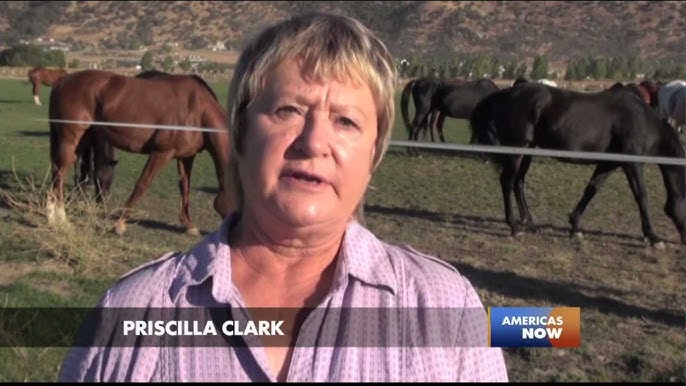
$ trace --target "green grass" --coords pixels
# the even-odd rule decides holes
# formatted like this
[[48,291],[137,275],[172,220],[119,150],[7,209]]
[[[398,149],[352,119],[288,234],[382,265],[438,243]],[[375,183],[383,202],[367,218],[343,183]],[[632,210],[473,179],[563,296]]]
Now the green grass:
[[[505,224],[498,178],[492,166],[471,158],[423,150],[421,158],[407,158],[404,148],[392,148],[372,180],[376,190],[368,192],[366,212],[368,227],[386,241],[410,244],[417,249],[450,261],[473,283],[486,306],[581,306],[582,347],[574,349],[532,349],[504,350],[511,381],[577,381],[684,381],[684,256],[674,227],[662,212],[665,194],[657,166],[645,165],[645,175],[650,215],[657,233],[668,241],[667,250],[657,251],[646,246],[641,237],[639,214],[625,178],[620,172],[612,175],[589,206],[581,222],[586,238],[580,241],[568,238],[567,216],[576,204],[592,172],[592,167],[570,165],[547,159],[535,158],[527,178],[526,195],[535,220],[542,226],[540,234],[528,234],[521,240],[512,240]],[[105,289],[127,271],[169,250],[186,250],[199,239],[185,235],[178,219],[179,196],[175,163],[167,164],[135,209],[134,217],[124,237],[79,225],[81,218],[74,208],[69,213],[78,233],[88,244],[93,256],[80,256],[78,251],[68,251],[80,264],[69,265],[41,246],[46,243],[45,233],[37,233],[35,219],[0,202],[0,301],[11,306],[92,306]],[[29,85],[17,80],[0,80],[0,190],[20,198],[27,196],[13,174],[13,166],[21,182],[31,178],[39,188],[49,168],[48,125],[33,118],[47,118],[48,87],[41,90],[44,107],[33,106]],[[64,350],[53,348],[0,348],[0,380],[55,381]],[[212,210],[212,191],[217,185],[208,153],[197,156],[192,175],[191,216],[202,232],[215,230],[221,219]],[[117,151],[118,164],[111,198],[104,210],[113,211],[127,199],[146,160],[144,156]],[[448,142],[467,143],[469,134],[466,122],[448,118],[445,131]],[[407,140],[399,110],[392,138]],[[226,83],[212,85],[224,104],[226,100]],[[115,224],[111,218],[98,225],[104,227]]]

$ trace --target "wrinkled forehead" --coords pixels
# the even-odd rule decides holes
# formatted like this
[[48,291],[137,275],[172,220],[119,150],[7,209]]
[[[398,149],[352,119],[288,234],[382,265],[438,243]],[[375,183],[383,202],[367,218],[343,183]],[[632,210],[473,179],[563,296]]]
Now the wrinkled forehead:
[[371,91],[374,98],[378,103],[378,92],[375,92],[375,88],[369,77],[365,76],[365,71],[359,66],[355,66],[354,63],[344,63],[299,55],[301,56],[289,56],[277,62],[275,62],[265,70],[259,79],[258,84],[252,99],[254,100],[265,92],[273,82],[277,82],[287,77],[298,77],[308,83],[321,83],[329,81],[334,81],[341,84],[355,88],[366,87]]

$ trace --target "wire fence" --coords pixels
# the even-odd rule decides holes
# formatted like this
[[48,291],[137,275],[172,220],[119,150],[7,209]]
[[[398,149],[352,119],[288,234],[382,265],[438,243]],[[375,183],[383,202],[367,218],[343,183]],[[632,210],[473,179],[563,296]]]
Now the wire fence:
[[[686,166],[686,158],[679,158],[625,154],[559,150],[549,149],[500,146],[434,143],[415,141],[397,141],[390,141],[389,145],[393,146],[462,152],[488,153],[501,154],[539,156],[557,158],[582,159],[584,160],[626,162],[649,163],[668,165]],[[107,126],[130,127],[149,129],[178,130],[212,132],[221,132],[224,131],[212,128],[166,125],[151,125],[147,124],[92,121],[45,119],[33,119],[38,121],[47,122],[68,123]]]

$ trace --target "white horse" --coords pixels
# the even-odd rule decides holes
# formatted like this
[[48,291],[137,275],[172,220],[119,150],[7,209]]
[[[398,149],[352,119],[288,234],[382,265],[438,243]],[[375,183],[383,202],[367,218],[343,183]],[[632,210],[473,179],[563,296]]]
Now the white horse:
[[657,97],[658,101],[658,113],[669,120],[672,125],[681,133],[686,123],[686,81],[679,80],[675,80],[660,86]]

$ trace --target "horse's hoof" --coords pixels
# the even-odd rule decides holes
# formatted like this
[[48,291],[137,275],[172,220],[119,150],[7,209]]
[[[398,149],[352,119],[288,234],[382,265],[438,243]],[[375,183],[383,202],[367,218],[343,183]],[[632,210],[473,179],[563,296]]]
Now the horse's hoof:
[[665,249],[665,245],[663,241],[658,241],[660,242],[653,243],[652,245],[655,249],[659,250],[663,250]]
[[578,240],[583,240],[584,237],[582,232],[581,231],[577,231],[572,233],[572,237]]
[[122,235],[126,232],[126,224],[122,222],[119,222],[115,225],[114,230],[116,234],[121,236]]
[[512,236],[514,239],[519,240],[523,238],[524,234],[524,232],[522,231],[517,231],[513,233]]
[[187,230],[187,234],[191,236],[200,236],[200,232],[198,228],[196,227],[194,227]]

